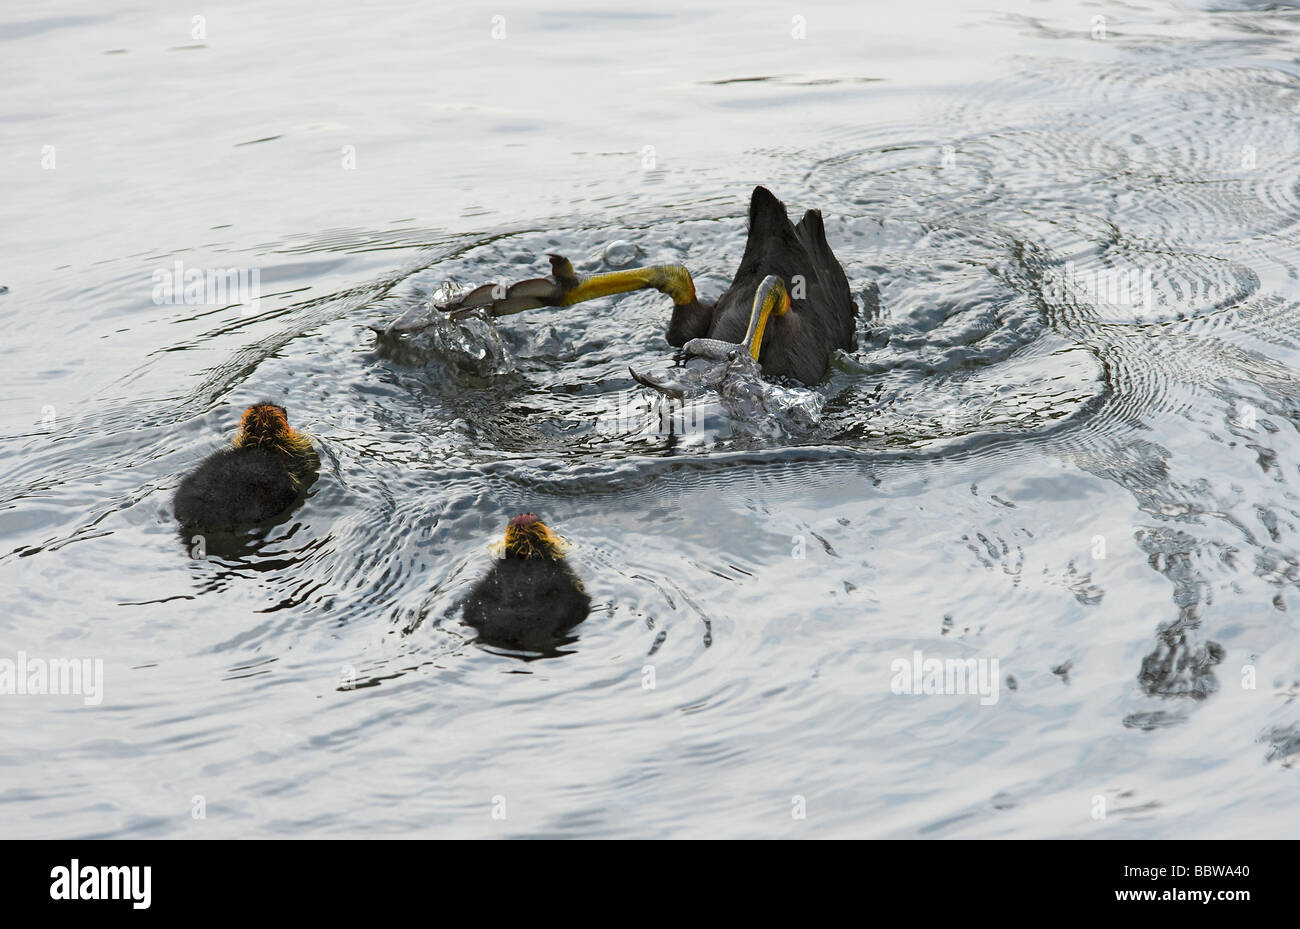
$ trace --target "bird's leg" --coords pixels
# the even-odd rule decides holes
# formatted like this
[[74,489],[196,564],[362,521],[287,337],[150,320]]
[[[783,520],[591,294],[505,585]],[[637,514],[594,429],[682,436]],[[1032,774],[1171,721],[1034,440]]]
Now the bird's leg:
[[752,304],[751,316],[745,337],[741,343],[733,343],[715,339],[699,338],[688,341],[684,347],[687,354],[717,360],[725,360],[733,351],[744,350],[758,363],[765,329],[768,321],[773,314],[781,316],[790,310],[790,297],[782,279],[774,275],[769,275],[759,285]]
[[661,265],[617,271],[579,278],[569,260],[561,256],[551,254],[552,278],[529,279],[509,286],[498,284],[483,285],[438,307],[456,319],[481,309],[493,317],[508,315],[543,306],[568,306],[609,295],[653,288],[672,297],[675,306],[693,305],[695,300],[695,290],[692,278],[686,268],[676,265]]
[[[567,306],[608,295],[646,289],[654,289],[671,297],[676,305],[689,304],[695,300],[695,288],[689,271],[681,265],[658,265],[599,274],[580,280],[575,277],[576,285],[565,293],[563,304]],[[571,276],[573,267],[565,260],[565,267]]]
[[768,275],[760,284],[756,292],[751,309],[751,317],[743,344],[753,359],[758,362],[764,333],[768,320],[773,314],[780,316],[789,311],[791,302],[785,283],[779,276]]

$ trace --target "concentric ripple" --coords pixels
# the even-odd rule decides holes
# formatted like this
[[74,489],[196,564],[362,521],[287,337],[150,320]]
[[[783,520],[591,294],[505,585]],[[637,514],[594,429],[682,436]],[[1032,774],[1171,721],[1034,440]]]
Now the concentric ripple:
[[[864,31],[859,4],[827,2],[807,12],[807,41],[741,3],[633,18],[580,1],[562,16],[509,11],[510,41],[490,42],[478,16],[445,17],[435,55],[416,17],[353,14],[373,33],[332,50],[376,78],[312,101],[299,91],[317,79],[272,12],[261,44],[221,39],[165,84],[205,105],[171,109],[162,131],[152,95],[105,94],[102,111],[4,112],[16,140],[14,277],[0,282],[14,380],[0,450],[0,622],[11,650],[104,659],[104,706],[5,697],[10,739],[0,749],[2,820],[16,836],[329,835],[1158,836],[1286,835],[1296,817],[1300,719],[1300,375],[1300,19],[1267,3],[1036,5],[1012,17],[971,5],[881,8]],[[588,273],[639,263],[685,263],[706,298],[724,290],[743,250],[745,203],[759,182],[796,210],[819,207],[860,311],[857,351],[836,355],[824,382],[806,388],[738,374],[735,391],[718,390],[665,344],[666,298],[650,292],[456,325],[429,311],[444,288],[541,276],[553,251]],[[322,472],[302,505],[275,523],[202,551],[175,529],[169,500],[183,473],[225,442],[246,403],[279,400],[321,451]],[[512,515],[534,511],[565,538],[593,610],[560,655],[530,663],[479,647],[460,613]],[[150,273],[174,262],[258,267],[264,286],[258,307],[168,305],[150,298]],[[889,669],[916,654],[999,662],[997,701],[896,693]],[[154,68],[152,54],[85,55],[93,40],[70,21],[67,67],[14,69],[79,101],[105,70]],[[629,365],[691,388],[667,400],[632,379]],[[299,113],[347,100],[359,109],[325,122]],[[60,171],[30,167],[45,142],[59,143]],[[194,796],[209,797],[209,819],[190,818]],[[288,112],[250,81],[276,83]],[[509,798],[508,820],[488,815],[495,797]],[[238,170],[194,174],[227,156]]]

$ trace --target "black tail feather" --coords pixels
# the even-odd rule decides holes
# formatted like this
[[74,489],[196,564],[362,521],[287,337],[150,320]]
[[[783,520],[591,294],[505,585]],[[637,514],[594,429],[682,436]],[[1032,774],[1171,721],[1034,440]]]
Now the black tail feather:
[[825,242],[825,230],[820,209],[808,209],[796,227],[796,232],[802,232],[807,235],[809,241],[820,241]]
[[757,238],[762,238],[774,235],[783,236],[791,234],[793,230],[784,205],[771,191],[761,185],[755,187],[751,197],[749,212],[749,236],[751,241]]

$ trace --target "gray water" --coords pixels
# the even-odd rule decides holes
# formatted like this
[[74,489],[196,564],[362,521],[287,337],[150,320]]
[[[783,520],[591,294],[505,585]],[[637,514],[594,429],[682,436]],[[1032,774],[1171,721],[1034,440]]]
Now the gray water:
[[[485,4],[236,3],[199,12],[76,1],[0,16],[5,171],[0,176],[4,395],[0,403],[0,656],[102,660],[102,703],[74,695],[1,695],[0,830],[10,836],[1250,837],[1295,835],[1300,805],[1300,498],[1300,12],[1253,3],[752,4],[617,6],[579,0],[537,13]],[[500,348],[487,365],[435,340],[380,347],[369,328],[425,307],[442,286],[541,276],[553,251],[590,273],[625,259],[686,262],[703,296],[721,293],[743,250],[747,196],[765,183],[798,214],[818,206],[861,309],[858,344],[815,389],[781,388],[798,422],[750,423],[703,399],[683,435],[626,370],[669,364],[666,300],[653,292],[522,314],[444,338]],[[193,558],[170,518],[170,497],[184,472],[230,437],[243,406],[267,398],[315,437],[325,466],[303,506],[235,551]],[[535,511],[564,536],[595,608],[564,655],[530,662],[478,646],[456,615],[511,515]],[[896,693],[894,664],[924,658],[976,659],[996,686],[990,695]],[[258,271],[257,301],[159,302],[155,277],[182,268]]]

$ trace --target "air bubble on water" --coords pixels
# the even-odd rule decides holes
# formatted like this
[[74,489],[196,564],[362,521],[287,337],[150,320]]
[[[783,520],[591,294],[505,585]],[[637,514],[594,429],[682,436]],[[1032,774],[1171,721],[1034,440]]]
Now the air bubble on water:
[[619,239],[611,242],[606,246],[603,252],[603,259],[606,265],[613,268],[621,268],[633,262],[637,256],[639,251],[638,247],[634,244],[625,240]]

